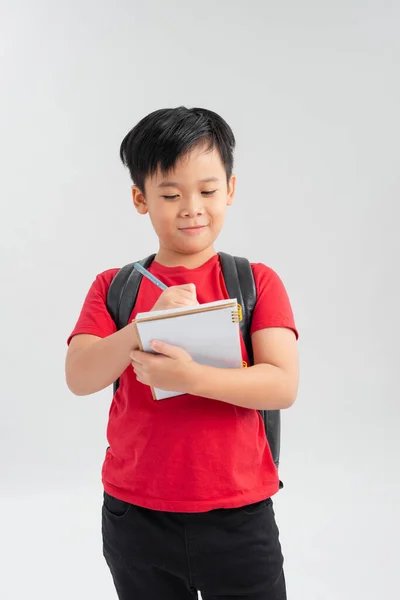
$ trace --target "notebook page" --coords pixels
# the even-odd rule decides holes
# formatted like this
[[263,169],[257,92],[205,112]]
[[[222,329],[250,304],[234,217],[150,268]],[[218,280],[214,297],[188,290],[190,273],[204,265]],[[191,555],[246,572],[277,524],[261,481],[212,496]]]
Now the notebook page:
[[[197,313],[184,314],[176,317],[136,323],[144,351],[151,352],[150,343],[156,339],[183,348],[192,356],[193,360],[201,364],[222,368],[242,368],[242,360],[239,323],[233,321],[234,308],[230,307],[220,308],[220,309]],[[171,392],[155,389],[155,395],[158,400],[178,395],[183,392]]]

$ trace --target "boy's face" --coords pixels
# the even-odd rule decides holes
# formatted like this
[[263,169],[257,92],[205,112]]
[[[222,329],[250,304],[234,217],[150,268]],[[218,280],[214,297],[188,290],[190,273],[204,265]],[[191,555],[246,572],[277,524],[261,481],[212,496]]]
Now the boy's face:
[[209,152],[204,146],[197,148],[178,162],[174,170],[167,174],[158,173],[146,179],[145,196],[137,186],[132,187],[134,204],[140,214],[149,214],[151,221],[160,241],[160,250],[180,254],[198,254],[211,249],[223,226],[227,206],[233,203],[236,181],[233,175],[228,185],[225,170],[217,149]]

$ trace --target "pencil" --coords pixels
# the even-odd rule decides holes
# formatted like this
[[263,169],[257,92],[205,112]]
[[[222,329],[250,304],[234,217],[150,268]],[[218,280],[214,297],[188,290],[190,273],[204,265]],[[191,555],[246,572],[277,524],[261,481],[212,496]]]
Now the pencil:
[[167,289],[168,287],[140,264],[141,263],[134,263],[134,268],[163,291]]

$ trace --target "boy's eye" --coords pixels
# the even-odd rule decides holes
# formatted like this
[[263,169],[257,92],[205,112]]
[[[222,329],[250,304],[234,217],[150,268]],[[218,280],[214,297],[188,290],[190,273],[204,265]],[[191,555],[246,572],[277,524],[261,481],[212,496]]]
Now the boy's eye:
[[[174,200],[180,197],[178,196],[180,195],[169,195],[171,196],[164,195],[163,198],[167,200]],[[218,190],[214,190],[210,191],[203,191],[202,194],[206,196],[212,196]]]

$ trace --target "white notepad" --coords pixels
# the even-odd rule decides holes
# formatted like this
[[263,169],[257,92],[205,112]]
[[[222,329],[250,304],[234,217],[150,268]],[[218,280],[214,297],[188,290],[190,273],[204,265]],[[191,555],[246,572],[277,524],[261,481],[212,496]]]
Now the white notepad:
[[[204,365],[222,368],[239,368],[243,367],[240,338],[240,311],[237,300],[230,299],[189,307],[137,314],[135,320],[140,347],[143,351],[152,352],[150,345],[152,341],[159,340],[183,348],[190,354],[194,361]],[[179,395],[184,393],[161,390],[156,388],[152,390],[154,399],[159,400]]]

